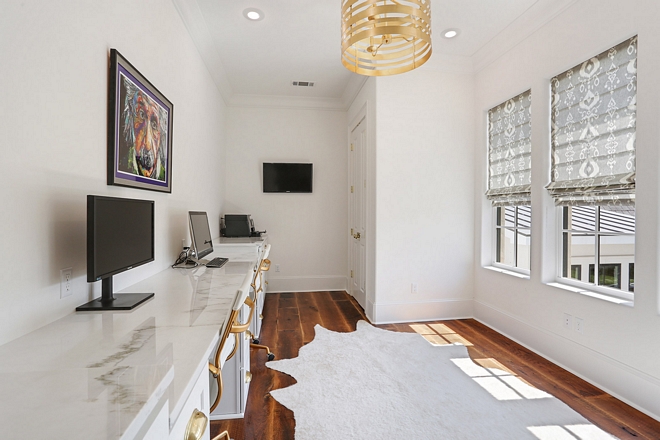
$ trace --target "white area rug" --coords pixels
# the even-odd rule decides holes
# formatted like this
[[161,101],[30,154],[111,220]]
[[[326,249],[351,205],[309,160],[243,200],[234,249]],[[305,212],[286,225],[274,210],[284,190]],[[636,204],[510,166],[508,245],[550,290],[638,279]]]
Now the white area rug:
[[465,347],[461,345],[433,346],[418,334],[389,332],[359,321],[355,333],[334,333],[317,325],[315,340],[300,349],[298,358],[270,361],[266,366],[295,377],[297,384],[270,392],[275,399],[294,412],[297,440],[351,439],[468,439],[473,440],[490,439],[597,440],[614,438],[593,425],[559,400],[526,384],[512,374],[492,368],[484,368],[471,361]]

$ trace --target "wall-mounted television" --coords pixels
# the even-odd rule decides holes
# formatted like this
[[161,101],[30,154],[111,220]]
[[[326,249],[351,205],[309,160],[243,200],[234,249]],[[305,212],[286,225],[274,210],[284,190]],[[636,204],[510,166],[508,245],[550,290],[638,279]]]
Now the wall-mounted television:
[[75,309],[79,311],[112,310],[130,310],[153,296],[153,293],[135,293],[113,294],[112,276],[155,260],[155,206],[154,201],[87,195],[87,282],[101,281],[102,296]]
[[263,162],[263,193],[312,193],[313,185],[313,163],[269,163]]

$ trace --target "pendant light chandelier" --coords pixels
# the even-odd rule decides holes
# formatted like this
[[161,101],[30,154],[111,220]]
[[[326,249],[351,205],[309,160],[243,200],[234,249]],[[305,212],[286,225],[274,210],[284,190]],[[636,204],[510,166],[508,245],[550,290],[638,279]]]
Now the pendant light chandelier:
[[398,74],[412,70],[424,64],[430,57],[432,52],[431,41],[431,0],[342,0],[342,63],[349,70],[366,76],[381,76]]

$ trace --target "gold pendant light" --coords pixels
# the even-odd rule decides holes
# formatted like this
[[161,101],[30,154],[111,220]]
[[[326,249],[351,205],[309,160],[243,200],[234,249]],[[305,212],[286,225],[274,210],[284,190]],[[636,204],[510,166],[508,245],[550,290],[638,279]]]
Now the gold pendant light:
[[412,70],[424,64],[430,57],[432,52],[431,41],[431,0],[342,0],[342,63],[349,70],[366,76],[381,76],[398,74]]

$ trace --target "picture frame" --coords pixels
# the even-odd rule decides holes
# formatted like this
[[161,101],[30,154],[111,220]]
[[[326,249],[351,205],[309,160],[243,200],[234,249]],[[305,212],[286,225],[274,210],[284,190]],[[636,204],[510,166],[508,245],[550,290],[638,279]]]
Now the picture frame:
[[107,184],[170,193],[172,192],[172,150],[173,104],[126,59],[115,49],[111,49],[110,54],[108,119]]

